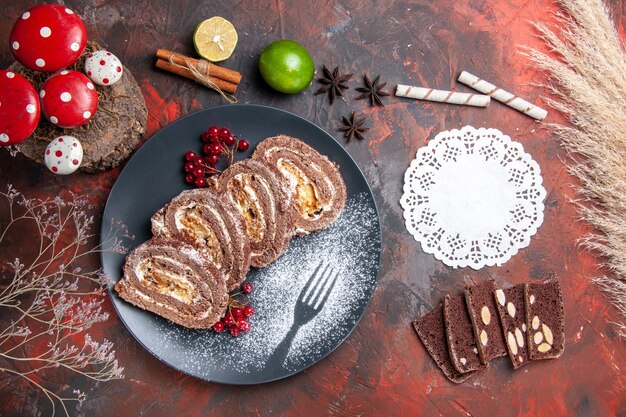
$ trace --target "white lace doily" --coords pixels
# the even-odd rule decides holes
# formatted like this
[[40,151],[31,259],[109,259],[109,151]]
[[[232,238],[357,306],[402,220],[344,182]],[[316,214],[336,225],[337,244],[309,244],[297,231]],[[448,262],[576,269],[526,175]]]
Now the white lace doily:
[[404,192],[400,202],[403,208],[406,228],[421,245],[423,250],[452,267],[471,267],[478,270],[484,266],[500,265],[507,261],[521,249],[527,246],[543,220],[544,200],[546,192],[543,186],[539,167],[529,154],[525,153],[521,144],[512,140],[497,129],[477,129],[466,125],[460,130],[453,130],[440,133],[424,147],[420,149],[404,175]]

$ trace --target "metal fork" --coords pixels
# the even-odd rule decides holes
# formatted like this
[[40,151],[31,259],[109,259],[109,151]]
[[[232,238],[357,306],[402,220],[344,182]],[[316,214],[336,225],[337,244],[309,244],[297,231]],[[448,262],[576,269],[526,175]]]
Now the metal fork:
[[266,366],[282,366],[287,356],[292,343],[299,329],[313,319],[323,308],[337,280],[338,276],[337,271],[328,264],[322,270],[323,262],[320,262],[301,291],[295,305],[294,312],[294,319],[292,327],[277,347],[266,363]]

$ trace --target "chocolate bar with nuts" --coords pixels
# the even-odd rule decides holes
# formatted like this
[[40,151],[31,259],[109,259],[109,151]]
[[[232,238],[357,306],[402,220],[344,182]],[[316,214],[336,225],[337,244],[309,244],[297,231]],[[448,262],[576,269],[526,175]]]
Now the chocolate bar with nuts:
[[505,289],[497,289],[494,294],[503,334],[510,360],[514,368],[518,368],[528,363],[529,358],[525,332],[527,331],[524,298],[524,285],[521,284],[514,287]]
[[503,337],[497,310],[493,294],[497,287],[493,280],[488,280],[480,284],[465,288],[465,297],[468,310],[471,319],[479,355],[482,362],[486,364],[492,359],[498,357],[507,355],[507,351]]
[[524,288],[526,319],[529,327],[527,339],[530,360],[540,360],[560,357],[564,349],[564,322],[563,299],[559,281],[554,278],[543,283],[535,284],[525,284]]

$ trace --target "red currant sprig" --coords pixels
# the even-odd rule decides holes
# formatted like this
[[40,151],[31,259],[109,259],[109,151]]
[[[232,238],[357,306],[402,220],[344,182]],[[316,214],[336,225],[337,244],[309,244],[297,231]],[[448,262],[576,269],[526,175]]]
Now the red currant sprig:
[[202,151],[203,156],[199,156],[192,150],[187,151],[185,155],[185,160],[183,168],[185,173],[185,182],[199,188],[206,187],[207,183],[207,178],[223,172],[216,167],[223,157],[226,162],[226,167],[230,166],[234,161],[236,151],[243,152],[249,149],[249,142],[244,139],[238,139],[225,127],[219,128],[213,125],[201,134],[201,141],[203,142]]
[[213,330],[218,333],[220,333],[227,329],[232,336],[235,337],[239,336],[241,332],[248,333],[251,327],[248,319],[254,315],[254,308],[250,305],[249,305],[247,300],[243,300],[239,298],[245,294],[250,294],[253,290],[253,285],[249,282],[247,282],[242,285],[241,291],[229,296],[229,299],[227,311],[224,317],[218,322],[213,325]]

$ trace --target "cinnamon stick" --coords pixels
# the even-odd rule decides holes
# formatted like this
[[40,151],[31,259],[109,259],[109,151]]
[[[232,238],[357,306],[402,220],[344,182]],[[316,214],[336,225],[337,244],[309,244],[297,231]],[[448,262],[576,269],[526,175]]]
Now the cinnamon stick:
[[[163,70],[179,75],[192,80],[197,80],[196,76],[187,68],[173,64],[168,61],[161,59],[157,59],[156,63],[156,67]],[[217,78],[212,76],[208,76],[207,79],[222,91],[226,93],[233,94],[236,92],[238,85],[220,78]]]
[[170,61],[176,64],[183,66],[193,65],[195,69],[204,75],[225,80],[236,85],[237,85],[241,82],[242,76],[239,72],[213,64],[205,60],[200,60],[185,56],[184,55],[163,49],[158,49],[156,52],[156,57],[165,61]]

